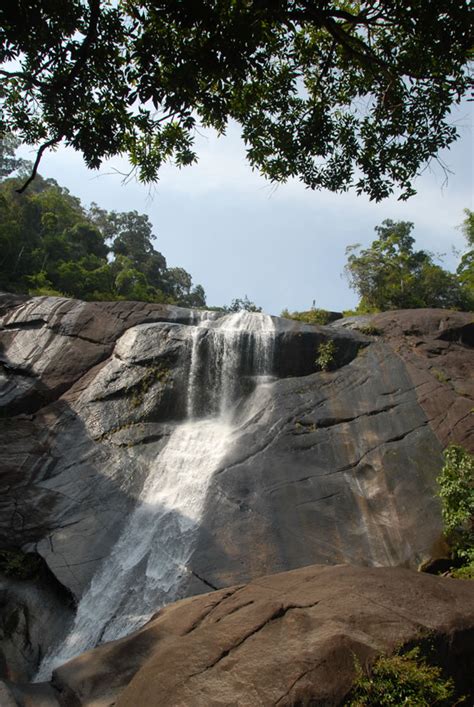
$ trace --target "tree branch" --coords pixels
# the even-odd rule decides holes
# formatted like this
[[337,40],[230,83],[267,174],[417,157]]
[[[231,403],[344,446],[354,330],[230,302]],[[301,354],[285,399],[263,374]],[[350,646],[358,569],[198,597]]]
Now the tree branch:
[[26,89],[33,86],[40,88],[42,84],[37,78],[38,77],[20,71],[16,72],[11,72],[1,69],[0,70],[0,75],[7,79],[18,79],[24,82],[24,85]]
[[78,57],[68,76],[64,86],[66,89],[71,87],[73,82],[79,75],[88,58],[90,48],[92,47],[97,38],[98,30],[98,23],[100,16],[100,0],[89,0],[90,16],[87,33],[78,51]]
[[25,78],[26,75],[22,72],[11,72],[1,69],[0,70],[0,75],[4,76],[7,78]]
[[340,43],[353,57],[357,59],[368,68],[374,70],[376,66],[378,70],[382,70],[387,76],[391,78],[390,67],[378,57],[374,53],[360,38],[349,34],[345,31],[339,23],[328,17],[324,20],[324,25],[334,39]]
[[[63,89],[67,90],[71,88],[74,81],[80,74],[87,61],[90,50],[97,38],[98,32],[98,23],[100,16],[100,0],[89,0],[90,16],[88,29],[84,39],[78,51],[78,57],[62,87]],[[64,136],[64,129],[62,128],[58,131],[58,135],[42,144],[38,150],[31,174],[26,181],[20,188],[16,190],[19,194],[23,193],[36,176],[40,162],[45,151],[49,148],[59,143]],[[63,117],[62,123],[64,127],[65,118]]]
[[38,150],[36,158],[30,175],[24,184],[20,188],[16,190],[19,194],[23,193],[36,176],[38,168],[42,158],[43,154],[46,150],[59,142],[61,138],[53,138],[48,141],[42,144]]
[[337,44],[337,40],[333,37],[333,41],[326,60],[317,81],[316,88],[318,91],[321,86],[323,81],[326,77],[328,73],[331,66],[335,49]]
[[351,24],[362,24],[367,26],[375,23],[379,16],[372,18],[368,17],[366,13],[362,13],[357,15],[354,15],[344,10],[340,9],[338,10],[331,10],[331,16],[336,17],[342,19]]

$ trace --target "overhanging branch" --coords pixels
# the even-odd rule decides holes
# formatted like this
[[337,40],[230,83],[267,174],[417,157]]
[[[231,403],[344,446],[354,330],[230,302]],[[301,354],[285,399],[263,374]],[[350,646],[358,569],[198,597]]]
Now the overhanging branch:
[[[88,29],[83,41],[78,51],[78,57],[71,69],[61,89],[66,92],[71,88],[75,80],[78,78],[88,59],[90,51],[96,40],[98,35],[98,24],[100,16],[100,0],[89,0],[90,15]],[[31,174],[22,186],[15,191],[20,194],[24,192],[36,176],[41,160],[45,151],[49,148],[59,143],[64,136],[64,127],[60,126],[56,137],[52,138],[41,145],[38,150]],[[62,126],[64,126],[65,120],[63,116]]]
[[16,190],[19,194],[23,193],[36,176],[40,162],[45,151],[59,142],[61,138],[53,138],[48,141],[42,144],[38,150],[36,158],[30,175],[24,184],[20,188]]

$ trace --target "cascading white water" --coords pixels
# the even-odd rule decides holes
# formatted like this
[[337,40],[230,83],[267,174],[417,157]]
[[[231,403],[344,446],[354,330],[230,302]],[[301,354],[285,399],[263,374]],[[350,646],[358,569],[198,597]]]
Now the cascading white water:
[[176,427],[165,446],[150,468],[136,507],[110,555],[100,567],[79,604],[73,628],[62,644],[47,654],[41,665],[36,680],[47,680],[54,668],[97,644],[126,635],[143,624],[160,606],[173,600],[185,575],[200,523],[209,482],[233,443],[237,428],[233,422],[234,405],[245,391],[242,381],[249,378],[255,386],[271,375],[275,337],[272,317],[256,313],[241,312],[216,319],[202,319],[196,327],[189,327],[190,338],[187,407],[187,420]]
[[205,415],[217,415],[223,418],[227,418],[232,415],[232,405],[239,396],[246,378],[251,378],[254,385],[264,381],[272,373],[274,344],[275,337],[273,321],[270,316],[242,311],[213,321],[202,321],[191,331],[190,370],[189,374],[187,411],[190,418]]

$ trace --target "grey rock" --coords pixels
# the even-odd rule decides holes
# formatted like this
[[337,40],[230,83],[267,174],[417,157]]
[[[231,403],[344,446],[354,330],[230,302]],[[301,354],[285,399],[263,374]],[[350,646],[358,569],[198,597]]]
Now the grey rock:
[[277,381],[262,404],[260,418],[249,424],[239,443],[216,474],[208,493],[206,513],[192,565],[196,574],[219,587],[267,573],[315,563],[349,562],[354,564],[378,566],[416,566],[429,556],[442,531],[438,501],[435,497],[435,479],[442,463],[440,445],[418,401],[402,361],[382,344],[377,343],[367,349],[349,365],[332,374],[316,374],[300,379]]
[[[391,314],[365,318],[363,324],[381,328],[383,337],[371,336],[344,327],[345,319],[324,327],[275,318],[274,378],[256,389],[244,370],[238,382],[243,393],[234,413],[241,422],[238,435],[214,475],[208,491],[205,513],[181,595],[188,595],[313,563],[404,566],[413,568],[443,550],[440,508],[435,496],[436,478],[442,463],[441,452],[447,441],[473,442],[472,408],[474,388],[469,316],[458,313]],[[85,303],[58,298],[25,298],[3,295],[0,299],[0,546],[39,552],[57,579],[78,601],[126,524],[152,464],[185,414],[191,349],[189,332],[203,320],[217,320],[223,313],[205,313],[171,306],[121,302]],[[335,356],[329,371],[318,371],[315,361],[320,343],[335,341]],[[202,409],[206,408],[206,379],[213,374],[203,366]],[[449,382],[439,382],[438,368]]]
[[[6,577],[0,578],[0,635],[1,655],[0,676],[15,682],[25,682],[33,678],[37,670],[43,654],[43,648],[61,638],[74,616],[74,606],[69,597],[47,572],[43,571],[33,580],[23,580]],[[4,704],[0,697],[0,706]]]

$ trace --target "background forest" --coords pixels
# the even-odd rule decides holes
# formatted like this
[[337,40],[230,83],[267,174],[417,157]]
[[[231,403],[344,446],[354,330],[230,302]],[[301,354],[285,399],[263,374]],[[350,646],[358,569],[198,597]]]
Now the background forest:
[[25,194],[17,193],[22,178],[5,178],[12,170],[23,171],[25,164],[14,158],[14,144],[4,142],[0,157],[0,176],[4,178],[0,185],[0,290],[31,293],[37,295],[63,295],[88,300],[106,300],[123,299],[170,303],[193,307],[205,306],[205,292],[201,285],[193,285],[191,275],[181,267],[168,267],[165,258],[153,245],[154,237],[148,216],[136,212],[108,212],[95,204],[86,209],[78,199],[54,180],[37,177]]
[[[137,212],[109,212],[93,203],[87,208],[65,188],[52,179],[37,177],[26,192],[17,192],[31,164],[15,157],[17,142],[7,135],[0,143],[0,289],[37,295],[63,295],[88,300],[110,300],[123,299],[176,304],[191,307],[206,307],[205,291],[201,285],[193,285],[192,276],[182,267],[168,267],[165,256],[154,247],[155,238],[148,216]],[[386,220],[375,228],[376,238],[367,249],[357,244],[348,246],[345,273],[350,286],[361,297],[354,314],[407,308],[438,307],[470,311],[474,308],[474,213],[467,208],[461,228],[466,240],[466,248],[454,274],[440,265],[441,257],[424,250],[416,250],[412,222]],[[312,309],[302,312],[283,311],[281,315],[316,324],[327,322],[326,314],[313,305]],[[234,299],[230,306],[214,307],[229,312],[241,309],[260,312],[260,308],[246,297]]]

